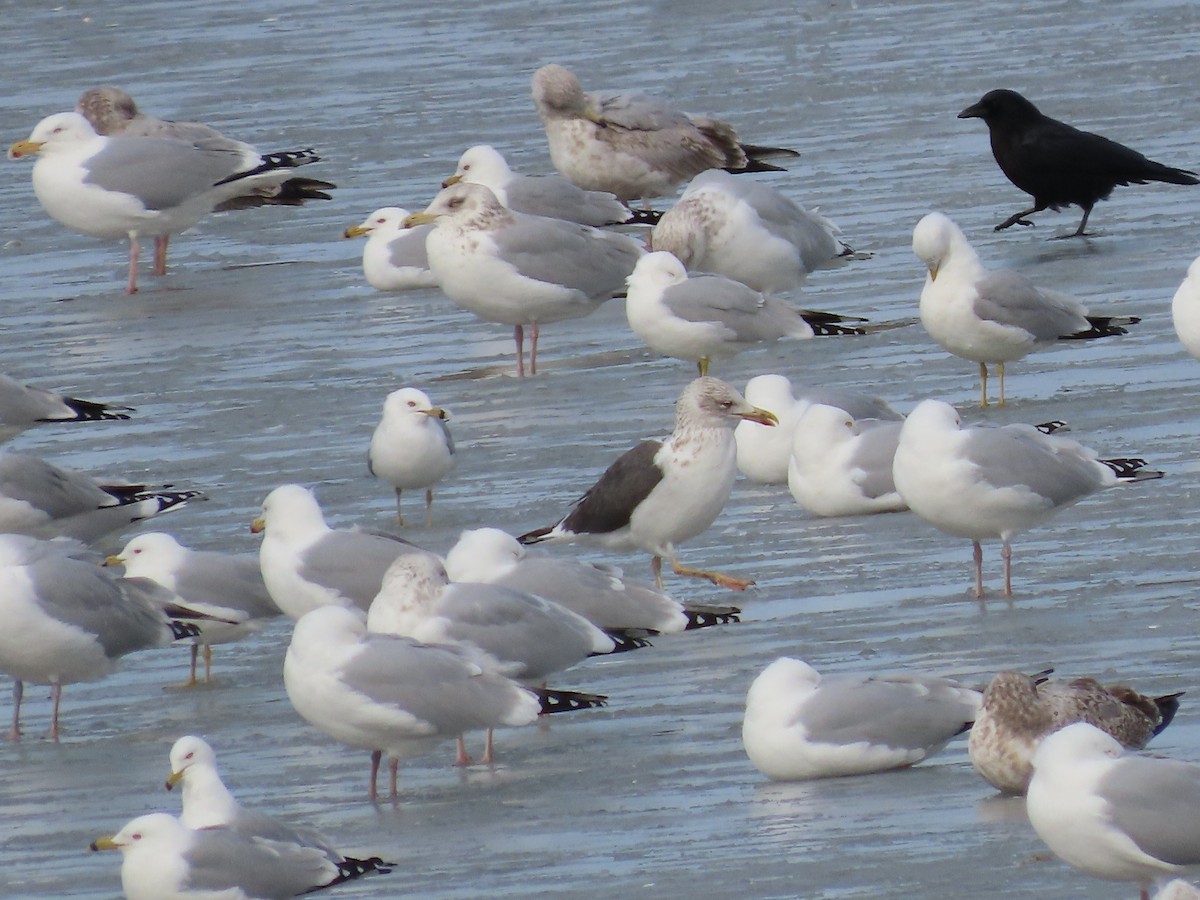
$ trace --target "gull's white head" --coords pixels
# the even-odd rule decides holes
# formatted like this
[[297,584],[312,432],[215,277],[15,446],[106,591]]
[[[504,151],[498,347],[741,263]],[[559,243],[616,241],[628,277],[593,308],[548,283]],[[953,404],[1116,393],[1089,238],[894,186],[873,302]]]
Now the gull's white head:
[[687,271],[682,262],[671,253],[664,251],[656,251],[641,256],[627,279],[627,285],[632,289],[645,288],[643,289],[665,288],[688,281]]
[[705,376],[693,380],[684,390],[676,403],[676,429],[694,427],[734,429],[741,419],[771,426],[778,424],[778,419],[773,413],[756,407],[747,402],[733,387],[716,378]]
[[111,850],[119,850],[125,852],[150,849],[157,853],[161,853],[161,848],[168,844],[185,843],[189,830],[175,817],[165,813],[153,813],[134,818],[113,836],[100,838],[91,844],[92,851]]
[[346,229],[343,234],[344,239],[363,236],[373,237],[379,235],[393,236],[405,230],[402,224],[409,214],[408,210],[398,207],[386,207],[375,210],[360,224]]
[[752,377],[747,383],[743,394],[746,400],[754,405],[781,415],[796,403],[790,380],[786,376],[775,374],[765,374]]
[[836,407],[817,403],[809,406],[797,422],[793,435],[793,452],[798,455],[811,452],[814,447],[827,448],[840,444],[858,435],[855,419],[843,410]]
[[446,571],[451,581],[468,582],[491,582],[525,556],[526,550],[513,536],[502,530],[494,528],[479,528],[463,532],[454,546],[448,553],[445,560]]
[[485,229],[496,219],[503,220],[512,215],[500,202],[492,191],[484,185],[460,181],[442,189],[425,210],[411,214],[404,219],[404,227],[410,228],[418,225],[450,221],[460,226]]
[[905,419],[905,430],[923,431],[931,428],[948,429],[958,430],[961,426],[961,418],[955,409],[949,404],[942,401],[931,399],[927,399],[920,402]]
[[180,738],[173,745],[169,754],[170,774],[167,780],[167,789],[169,790],[185,778],[188,770],[195,766],[205,766],[216,767],[216,754],[210,745],[198,736],[188,735]]
[[459,159],[455,173],[443,183],[443,188],[455,183],[462,182],[484,185],[496,192],[504,187],[511,178],[512,172],[504,157],[492,145],[475,145],[464,152]]
[[420,424],[436,420],[449,421],[450,414],[444,409],[433,405],[429,397],[417,388],[402,388],[388,394],[384,402],[383,409],[384,415],[399,418],[405,418]]
[[768,666],[756,677],[747,694],[747,715],[761,705],[772,705],[780,701],[792,701],[799,695],[804,695],[814,691],[821,681],[821,675],[811,666],[802,660],[786,657],[780,657]]
[[1124,751],[1119,741],[1099,728],[1084,722],[1075,722],[1045,737],[1034,754],[1032,762],[1035,773],[1060,766],[1072,768],[1082,762],[1122,757]]
[[106,564],[112,563],[124,566],[126,576],[136,577],[155,572],[170,570],[184,560],[187,551],[172,535],[160,532],[149,532],[133,537],[118,553],[106,559]]
[[67,146],[95,139],[98,135],[85,117],[77,112],[63,112],[46,117],[37,124],[27,139],[15,143],[10,146],[7,154],[9,159],[16,159],[35,154],[44,150]]
[[927,215],[919,221],[913,232],[912,247],[914,254],[928,267],[930,280],[936,280],[939,270],[943,268],[957,252],[964,248],[974,255],[960,228],[946,214],[935,212]]
[[271,491],[263,501],[261,515],[252,522],[251,531],[257,533],[264,531],[272,535],[298,535],[328,530],[319,503],[311,490],[295,483],[278,487]]

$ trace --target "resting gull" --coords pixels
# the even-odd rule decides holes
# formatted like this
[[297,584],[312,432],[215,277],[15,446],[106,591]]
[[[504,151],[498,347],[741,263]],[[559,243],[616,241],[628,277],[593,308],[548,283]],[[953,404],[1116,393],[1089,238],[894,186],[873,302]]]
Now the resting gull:
[[372,873],[386,874],[394,864],[375,859],[334,864],[317,848],[286,841],[264,841],[229,828],[192,829],[167,813],[151,813],[133,819],[114,835],[98,838],[90,845],[93,851],[117,850],[122,853],[121,880],[126,900],[209,900],[213,898],[279,900],[312,893]]
[[613,549],[639,548],[650,554],[657,587],[662,588],[661,567],[664,555],[676,574],[704,578],[719,586],[742,591],[754,581],[684,566],[677,560],[676,545],[703,532],[714,522],[730,496],[736,475],[736,451],[732,431],[739,420],[753,421],[769,427],[777,423],[774,414],[750,405],[734,388],[716,378],[701,377],[690,383],[677,400],[674,432],[664,440],[646,440],[617,459],[564,517],[553,525],[523,534],[518,539],[523,545],[549,540],[573,540],[590,537]]
[[628,236],[554,219],[506,210],[486,186],[459,182],[443,189],[425,210],[406,217],[405,227],[435,223],[426,243],[430,267],[442,290],[453,302],[481,318],[513,326],[519,375],[524,376],[523,326],[531,327],[530,371],[535,374],[539,325],[588,315],[620,291],[644,249]]
[[684,605],[654,586],[625,577],[619,568],[560,558],[522,546],[515,537],[497,528],[479,528],[463,532],[446,556],[445,565],[449,577],[455,582],[479,582],[499,585],[539,596],[567,607],[602,629],[642,629],[652,633],[672,633],[737,621],[740,611],[737,607]]
[[36,198],[51,217],[75,231],[100,238],[129,237],[130,253],[127,293],[137,292],[138,235],[164,237],[191,227],[205,215],[261,183],[276,183],[279,173],[319,160],[310,149],[260,155],[247,145],[236,153],[220,143],[192,142],[171,137],[99,136],[84,116],[75,112],[53,114],[37,124],[28,139],[14,143],[7,152],[10,160],[37,154],[32,177]]
[[[228,138],[216,129],[202,123],[169,121],[141,112],[132,97],[122,89],[110,86],[90,88],[79,97],[75,111],[83,115],[99,135],[169,137],[211,148],[223,148],[233,153],[258,152],[250,145]],[[254,179],[245,185],[245,191],[218,204],[214,211],[221,211],[260,207],[267,205],[298,206],[311,199],[333,199],[326,191],[336,188],[332,183],[309,178],[292,176],[284,168],[269,179]],[[169,234],[155,237],[154,275],[165,275]]]
[[376,781],[383,753],[390,756],[391,796],[397,797],[397,768],[400,758],[417,755],[439,741],[456,738],[469,730],[532,724],[542,714],[601,706],[607,701],[598,695],[529,688],[477,664],[472,655],[460,647],[429,645],[400,635],[369,633],[359,612],[329,605],[305,614],[296,624],[285,659],[284,678],[288,697],[301,717],[342,743],[371,751],[370,799],[377,799]]
[[172,535],[161,532],[147,532],[132,538],[122,549],[105,560],[105,565],[122,565],[126,576],[150,579],[177,595],[191,608],[209,613],[216,620],[199,624],[199,634],[192,638],[189,673],[185,688],[197,685],[196,671],[199,652],[203,648],[205,685],[211,682],[212,645],[237,641],[259,630],[267,619],[278,616],[281,612],[265,588],[258,559],[252,555],[193,550],[182,545]]
[[1101,879],[1134,882],[1140,886],[1142,900],[1149,900],[1150,885],[1187,867],[1200,864],[1200,820],[1195,813],[1200,806],[1200,765],[1168,759],[1126,756],[1119,741],[1089,723],[1077,722],[1045,737],[1033,758],[1034,772],[1025,801],[1031,825],[1053,852],[1071,866]]
[[171,485],[152,486],[108,481],[55,466],[37,457],[9,452],[0,452],[0,532],[25,534],[40,538],[67,537],[90,543],[145,519],[185,506],[188,501],[204,497],[198,490],[173,490]]
[[427,552],[397,537],[351,529],[332,529],[326,524],[320,505],[310,490],[295,484],[277,487],[268,494],[263,503],[261,515],[251,523],[251,532],[264,533],[259,558],[263,580],[271,597],[285,614],[296,620],[318,606],[333,605],[355,608],[365,613],[379,591],[386,569],[397,557]]
[[924,400],[909,414],[902,429],[893,468],[895,486],[912,511],[943,532],[973,540],[976,597],[983,598],[981,539],[1000,538],[1004,563],[1004,596],[1011,596],[1011,541],[1016,535],[1099,490],[1125,482],[1159,478],[1164,473],[1147,469],[1145,459],[1099,459],[1094,451],[1064,437],[1044,434],[1033,426],[1015,424],[999,428],[963,427],[955,409],[942,401]]
[[770,484],[787,484],[788,468],[793,446],[793,433],[798,420],[813,403],[821,403],[843,410],[855,418],[902,421],[902,417],[883,399],[849,390],[834,388],[801,388],[796,398],[789,378],[778,373],[753,376],[745,385],[744,396],[751,405],[773,412],[778,419],[778,427],[765,429],[752,422],[739,423],[734,433],[737,446],[737,463],[739,471],[752,481]]
[[127,420],[133,408],[71,397],[20,382],[6,375],[0,374],[0,442],[6,441],[36,424],[56,422],[74,422],[114,420]]
[[781,657],[758,675],[748,691],[742,733],[744,748],[754,766],[771,780],[786,781],[864,774],[911,766],[940,751],[952,738],[970,729],[979,708],[980,692],[950,680],[921,675],[822,675],[800,659]]
[[714,118],[685,114],[652,97],[637,93],[584,92],[576,75],[561,65],[551,64],[538,69],[532,77],[532,98],[546,133],[552,162],[562,175],[581,188],[611,192],[623,201],[646,200],[672,193],[677,185],[707,169],[722,168],[737,172],[782,171],[764,160],[771,158],[796,158],[796,151],[743,144],[732,126]]
[[987,270],[959,227],[946,215],[936,212],[923,217],[913,231],[913,251],[929,270],[920,298],[920,319],[931,338],[953,355],[979,363],[981,378],[981,406],[988,406],[987,381],[989,363],[997,367],[1000,382],[999,405],[1005,405],[1005,363],[1025,358],[1032,351],[1065,340],[1088,340],[1127,333],[1127,326],[1141,321],[1137,316],[1089,316],[1083,303],[1061,292],[1039,288],[1018,272],[1003,269]]
[[513,172],[502,154],[490,145],[476,145],[465,151],[460,158],[455,173],[442,183],[443,188],[458,182],[480,184],[490,189],[501,204],[513,211],[564,220],[595,227],[628,223],[652,225],[657,215],[634,211],[609,192],[583,190],[559,175],[531,176]]
[[1017,671],[998,673],[988,685],[983,696],[983,705],[968,742],[970,758],[976,770],[988,783],[1005,793],[1024,794],[1031,779],[1033,754],[1045,736],[1071,723],[1081,721],[1094,725],[1114,737],[1127,749],[1140,749],[1170,724],[1178,708],[1180,693],[1149,697],[1122,685],[1105,686],[1092,678],[1081,678],[1070,681],[1050,681],[1034,679]]
[[366,237],[362,260],[363,272],[369,284],[380,291],[403,291],[437,286],[437,281],[430,270],[426,249],[426,239],[433,226],[427,224],[406,229],[402,224],[410,213],[406,209],[398,207],[385,207],[376,210],[360,224],[346,229],[343,238]]
[[1181,343],[1190,355],[1200,360],[1200,257],[1196,257],[1189,266],[1186,276],[1175,293],[1172,303],[1172,316],[1174,329]]
[[734,279],[714,274],[689,274],[683,263],[668,251],[655,251],[640,258],[627,280],[626,314],[630,327],[651,349],[675,358],[696,362],[701,376],[706,375],[712,358],[730,357],[747,348],[787,337],[804,339],[819,335],[866,334],[865,328],[841,323],[864,321],[859,318],[796,309],[784,302],[759,292]]
[[371,474],[394,487],[399,525],[405,524],[401,506],[401,496],[404,489],[425,489],[426,526],[430,525],[433,496],[433,487],[453,469],[455,462],[455,446],[447,422],[451,416],[445,409],[435,406],[425,393],[415,388],[402,388],[388,394],[383,405],[382,417],[371,438],[368,453],[368,467]]
[[737,178],[721,169],[711,169],[696,176],[673,207],[664,214],[650,236],[652,249],[671,252],[691,271],[715,273],[734,279],[762,293],[776,293],[791,290],[801,284],[810,272],[854,251],[840,239],[841,230],[818,212],[804,209],[773,187],[753,180]]

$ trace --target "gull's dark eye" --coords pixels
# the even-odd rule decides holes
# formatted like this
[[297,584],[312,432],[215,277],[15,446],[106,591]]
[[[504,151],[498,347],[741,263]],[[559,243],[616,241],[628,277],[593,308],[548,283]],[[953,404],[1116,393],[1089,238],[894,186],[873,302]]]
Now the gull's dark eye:
[[417,405],[415,401],[414,401],[409,400],[407,404],[409,408],[415,408],[416,406]]
[[719,403],[720,408],[724,410],[730,409],[734,405],[732,400],[726,400]]
[[463,205],[463,198],[459,197],[454,197],[450,199],[448,206],[452,209],[457,209]]
[[134,833],[131,837],[132,840],[135,841],[141,840],[142,836],[140,833]]

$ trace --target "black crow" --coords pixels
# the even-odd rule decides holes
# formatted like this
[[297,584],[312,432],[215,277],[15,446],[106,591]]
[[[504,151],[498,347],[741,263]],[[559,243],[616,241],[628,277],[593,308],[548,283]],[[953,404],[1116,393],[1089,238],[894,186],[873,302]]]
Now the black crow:
[[1162,165],[1131,149],[1097,134],[1080,130],[1042,114],[1035,105],[1014,90],[996,89],[985,94],[981,99],[958,114],[959,118],[981,117],[988,126],[993,154],[1003,172],[1013,184],[1033,197],[1035,205],[1010,217],[996,227],[996,232],[1016,224],[1034,225],[1024,217],[1048,208],[1056,211],[1075,204],[1084,210],[1078,229],[1068,237],[1086,236],[1085,227],[1095,202],[1108,198],[1115,186],[1154,181],[1185,185],[1200,184],[1196,173]]

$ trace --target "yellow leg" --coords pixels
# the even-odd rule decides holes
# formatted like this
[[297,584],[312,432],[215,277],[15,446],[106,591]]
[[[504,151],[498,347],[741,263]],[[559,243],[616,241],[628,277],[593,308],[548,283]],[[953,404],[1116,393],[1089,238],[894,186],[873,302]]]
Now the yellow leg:
[[981,362],[979,363],[981,379],[981,398],[980,407],[989,407],[987,388],[988,373],[986,363]]
[[998,365],[999,379],[999,406],[1006,406],[1005,389],[1005,363],[1001,361]]
[[738,591],[742,591],[755,583],[752,579],[746,580],[740,579],[721,573],[696,569],[682,565],[677,559],[671,559],[672,569],[676,574],[691,577],[703,578],[718,586]]

